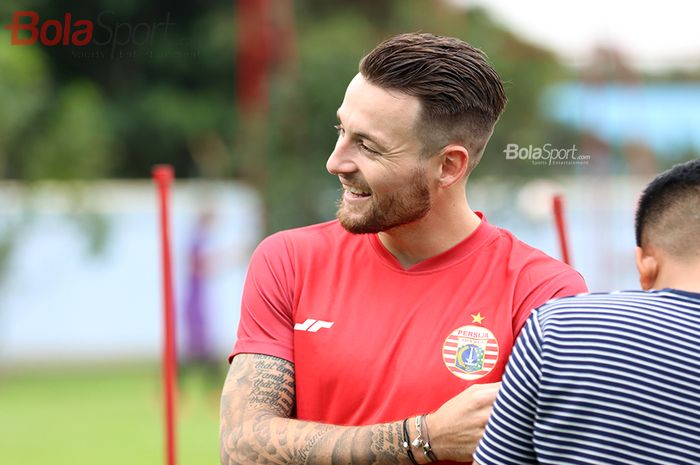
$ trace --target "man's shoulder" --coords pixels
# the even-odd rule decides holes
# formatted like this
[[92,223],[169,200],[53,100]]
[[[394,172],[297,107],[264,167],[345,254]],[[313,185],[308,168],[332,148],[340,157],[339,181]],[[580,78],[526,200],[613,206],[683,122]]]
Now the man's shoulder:
[[641,290],[618,290],[606,292],[588,292],[566,297],[553,299],[542,306],[552,308],[583,305],[590,305],[594,306],[600,304],[642,300],[651,298],[655,298],[654,294],[650,292]]
[[580,276],[579,273],[570,266],[559,260],[549,255],[543,251],[522,241],[513,233],[506,229],[494,226],[497,233],[496,243],[507,249],[509,255],[508,262],[510,267],[518,269],[525,273],[533,273],[540,274],[544,273],[554,275],[563,274]]
[[512,232],[504,228],[496,226],[493,226],[497,233],[497,240],[505,244],[512,249],[512,252],[519,258],[531,256],[544,257],[548,259],[555,260],[543,251],[533,246],[532,246],[521,240]]
[[[674,332],[683,332],[684,325],[676,323],[679,319],[688,322],[700,322],[700,299],[698,295],[690,296],[674,289],[649,291],[635,290],[622,290],[606,292],[585,293],[567,297],[552,299],[533,311],[533,316],[544,334],[566,333],[580,337],[611,330],[617,334],[616,338],[622,338],[624,334],[635,332],[646,333],[659,331],[659,322],[672,325]],[[626,328],[621,332],[616,332],[621,328]]]
[[337,219],[336,220],[295,228],[283,230],[272,234],[264,239],[260,244],[258,248],[266,251],[278,251],[285,250],[290,253],[293,251],[299,252],[304,251],[309,251],[320,252],[331,249],[344,242],[358,240],[360,236],[351,234],[342,227]]
[[280,231],[275,233],[268,237],[268,239],[273,238],[296,242],[312,242],[321,240],[345,238],[347,236],[354,236],[342,227],[337,219],[329,221],[300,227]]
[[541,320],[552,318],[576,318],[579,314],[584,313],[590,317],[616,309],[623,309],[628,314],[635,313],[647,306],[660,304],[670,298],[676,298],[672,293],[662,291],[618,290],[609,292],[593,292],[583,293],[571,296],[552,299],[541,306],[537,311]]

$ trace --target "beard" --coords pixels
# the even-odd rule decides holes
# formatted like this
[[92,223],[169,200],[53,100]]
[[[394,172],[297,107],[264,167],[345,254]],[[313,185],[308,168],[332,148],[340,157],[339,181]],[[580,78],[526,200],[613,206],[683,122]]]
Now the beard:
[[341,198],[337,203],[337,209],[336,216],[342,226],[348,231],[354,234],[373,234],[401,226],[418,220],[426,216],[432,206],[432,200],[427,180],[423,168],[417,168],[408,184],[393,192],[385,194],[372,193],[371,197],[367,203],[361,207],[346,204]]

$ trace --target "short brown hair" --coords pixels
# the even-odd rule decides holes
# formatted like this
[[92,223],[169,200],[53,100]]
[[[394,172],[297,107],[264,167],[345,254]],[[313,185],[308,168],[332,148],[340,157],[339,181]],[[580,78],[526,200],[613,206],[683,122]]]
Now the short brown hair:
[[484,149],[507,100],[500,77],[488,62],[484,53],[459,39],[424,33],[407,33],[388,38],[362,59],[359,66],[360,72],[370,83],[386,89],[394,89],[418,98],[421,103],[421,113],[418,131],[427,154],[431,154],[447,144],[454,142],[464,144],[470,152],[469,172],[478,164]]

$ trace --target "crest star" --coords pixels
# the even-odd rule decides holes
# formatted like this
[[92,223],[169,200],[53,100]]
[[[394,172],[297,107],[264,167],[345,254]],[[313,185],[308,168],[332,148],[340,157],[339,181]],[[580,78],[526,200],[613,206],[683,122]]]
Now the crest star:
[[485,317],[481,315],[480,311],[479,313],[475,314],[471,314],[472,319],[472,323],[474,323],[481,324]]

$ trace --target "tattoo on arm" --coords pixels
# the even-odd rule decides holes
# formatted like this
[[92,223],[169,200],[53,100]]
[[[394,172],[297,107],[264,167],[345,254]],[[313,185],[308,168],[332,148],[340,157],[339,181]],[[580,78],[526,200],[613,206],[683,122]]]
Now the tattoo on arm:
[[275,357],[257,354],[240,354],[234,358],[223,389],[221,404],[221,465],[245,464],[250,465],[294,465],[333,464],[371,465],[408,463],[406,454],[401,446],[402,436],[401,422],[359,427],[346,427],[295,420],[295,392],[294,365],[290,362]]
[[290,417],[294,409],[295,397],[295,389],[294,372],[291,363],[270,357],[254,354],[255,375],[251,381],[251,389],[248,401],[248,407],[252,409],[268,409],[281,417]]

